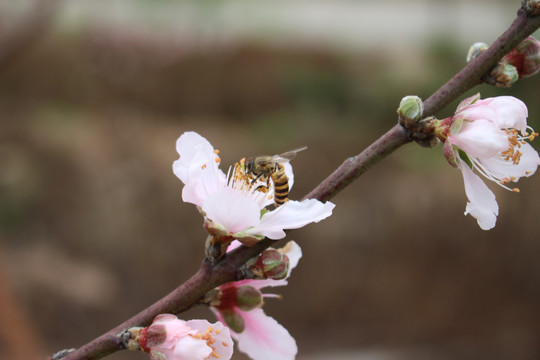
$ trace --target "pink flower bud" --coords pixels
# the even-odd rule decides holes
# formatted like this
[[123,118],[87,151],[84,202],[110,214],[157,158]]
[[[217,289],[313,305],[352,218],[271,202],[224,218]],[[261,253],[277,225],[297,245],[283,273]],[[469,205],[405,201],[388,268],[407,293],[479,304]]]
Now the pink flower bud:
[[530,35],[529,37],[524,40],[502,59],[516,68],[519,74],[519,78],[529,77],[537,73],[540,69],[540,42]]
[[286,255],[275,249],[269,249],[262,252],[257,259],[257,260],[253,265],[249,267],[250,271],[256,276],[263,279],[269,279],[278,280],[283,279],[287,276],[289,267],[289,259]]

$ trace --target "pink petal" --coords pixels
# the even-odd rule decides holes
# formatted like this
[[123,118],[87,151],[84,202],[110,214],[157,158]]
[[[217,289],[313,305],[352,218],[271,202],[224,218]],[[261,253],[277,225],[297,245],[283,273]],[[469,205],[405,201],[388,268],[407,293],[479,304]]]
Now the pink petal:
[[212,348],[208,346],[205,340],[199,339],[191,336],[187,336],[180,339],[176,344],[173,351],[162,350],[158,350],[167,356],[167,360],[207,360],[212,352]]
[[187,320],[187,325],[191,328],[198,331],[199,333],[204,334],[211,328],[210,334],[215,341],[212,345],[215,349],[216,353],[220,356],[219,360],[227,360],[231,358],[234,350],[234,345],[232,340],[230,334],[229,328],[225,326],[221,322],[217,322],[212,324],[205,320]]
[[245,353],[255,360],[294,360],[298,350],[294,339],[285,328],[274,319],[266,315],[262,309],[255,309],[248,312],[244,312],[237,309],[235,310],[241,314],[244,319],[246,327],[242,333],[236,335],[238,342],[239,350]]
[[461,112],[472,105],[480,99],[480,93],[476,93],[476,94],[469,97],[461,101],[458,106],[456,110],[456,114]]
[[466,152],[470,156],[481,158],[489,158],[495,156],[508,148],[508,136],[493,123],[486,120],[481,119],[473,122],[465,121],[458,134],[454,134],[449,137],[450,142]]
[[498,205],[496,201],[495,196],[478,175],[477,175],[470,169],[466,163],[459,159],[459,166],[462,172],[464,180],[466,194],[469,200],[466,207],[465,215],[470,214],[477,219],[478,225],[484,230],[488,230],[494,227],[498,213]]
[[494,98],[490,98],[491,102],[489,105],[495,109],[497,116],[496,120],[498,123],[501,129],[510,128],[514,128],[522,132],[526,131],[528,111],[526,105],[520,100],[511,96],[499,96]]
[[275,240],[285,237],[284,229],[294,229],[302,227],[312,222],[318,222],[330,216],[335,205],[330,202],[323,203],[315,199],[310,199],[301,201],[289,201],[282,206],[263,215],[259,224],[253,228],[248,230],[246,233],[254,235],[262,235]]
[[526,121],[528,114],[526,105],[520,100],[514,97],[508,96],[499,96],[480,100],[459,113],[459,116],[463,117],[468,120],[474,120],[485,119],[494,123],[501,129],[508,128],[514,128],[521,131],[525,131],[527,126]]
[[166,336],[165,340],[156,347],[163,349],[168,348],[172,348],[180,338],[187,336],[190,332],[191,329],[187,326],[185,321],[177,318],[175,315],[169,314],[159,314],[154,320],[150,328],[152,328],[152,326],[159,325],[165,326]]
[[202,209],[211,220],[222,226],[231,234],[245,230],[258,224],[260,219],[260,209],[258,205],[245,195],[229,187],[223,187],[207,197]]

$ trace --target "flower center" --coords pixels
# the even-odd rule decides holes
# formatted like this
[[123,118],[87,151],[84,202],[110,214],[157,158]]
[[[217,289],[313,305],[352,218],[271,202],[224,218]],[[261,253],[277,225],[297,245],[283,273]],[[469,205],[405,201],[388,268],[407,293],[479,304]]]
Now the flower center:
[[247,194],[256,201],[261,204],[265,201],[266,195],[269,192],[268,198],[270,201],[273,197],[273,181],[267,181],[261,177],[256,177],[254,173],[246,170],[245,157],[228,169],[230,170],[227,175],[227,185],[237,191],[243,192]]
[[[517,129],[503,129],[508,136],[508,149],[501,152],[502,159],[505,161],[511,161],[513,165],[518,165],[523,154],[520,150],[523,144],[526,144],[527,140],[532,142],[539,134],[535,132],[529,125],[527,128],[530,132],[524,132],[521,136]],[[518,193],[520,188],[511,188],[507,186],[511,181],[517,181],[516,177],[512,176],[503,178],[498,176],[485,166],[480,163],[477,159],[471,158],[474,167],[483,175],[490,180],[494,181],[499,185],[508,190]],[[530,175],[531,171],[525,171],[525,175]]]
[[[212,336],[215,331],[215,335],[219,335],[221,331],[218,329],[214,330],[211,326],[208,326],[208,328],[204,334],[198,333],[196,335],[192,336],[197,339],[200,340],[206,341],[206,343],[212,350],[212,354],[211,352],[210,357],[217,358],[221,358],[221,355],[217,354],[216,349],[213,345],[216,341]],[[223,347],[224,346],[228,346],[227,342],[222,342]]]

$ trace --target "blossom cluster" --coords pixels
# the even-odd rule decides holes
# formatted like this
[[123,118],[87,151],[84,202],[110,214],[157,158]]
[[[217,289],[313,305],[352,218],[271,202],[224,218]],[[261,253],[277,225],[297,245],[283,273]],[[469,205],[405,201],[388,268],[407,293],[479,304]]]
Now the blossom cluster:
[[[180,158],[173,163],[173,171],[184,184],[181,197],[184,201],[196,205],[204,217],[204,227],[208,231],[210,242],[207,246],[217,245],[220,249],[217,253],[207,250],[207,255],[218,258],[240,245],[251,246],[265,237],[274,240],[285,238],[285,230],[299,228],[313,222],[318,222],[330,216],[335,205],[330,202],[323,203],[315,199],[309,199],[300,201],[288,200],[275,205],[274,194],[277,185],[269,178],[263,179],[248,173],[248,165],[241,161],[232,166],[226,175],[219,167],[221,162],[218,151],[202,136],[194,132],[185,132],[177,141],[176,148]],[[256,360],[293,360],[297,352],[296,342],[286,329],[274,319],[266,315],[262,309],[263,299],[279,296],[260,292],[263,288],[286,285],[292,269],[296,266],[302,254],[300,247],[292,240],[283,248],[278,250],[282,255],[278,256],[277,260],[270,256],[271,266],[260,265],[259,273],[262,278],[247,279],[224,284],[208,293],[202,302],[208,304],[220,321],[230,328],[232,337],[238,341],[239,350]],[[286,184],[278,187],[282,193],[284,188],[290,189],[294,184],[294,174],[291,165],[287,160],[278,166],[283,168],[284,174],[280,175],[282,179],[286,179]],[[269,158],[281,158],[277,156]]]

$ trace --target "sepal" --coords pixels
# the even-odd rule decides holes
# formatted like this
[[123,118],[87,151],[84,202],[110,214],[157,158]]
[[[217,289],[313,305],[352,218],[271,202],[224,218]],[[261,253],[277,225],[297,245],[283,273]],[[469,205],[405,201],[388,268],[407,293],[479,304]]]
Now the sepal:
[[444,142],[443,147],[443,154],[449,164],[453,167],[457,168],[458,166],[455,153],[453,146],[450,141],[449,142],[448,140]]

